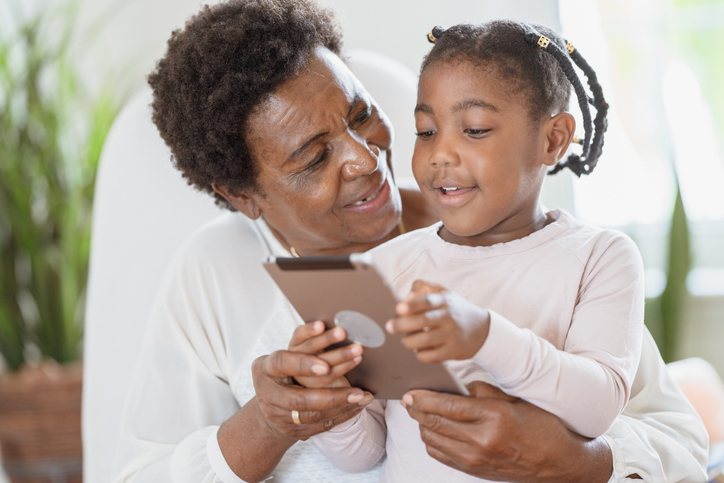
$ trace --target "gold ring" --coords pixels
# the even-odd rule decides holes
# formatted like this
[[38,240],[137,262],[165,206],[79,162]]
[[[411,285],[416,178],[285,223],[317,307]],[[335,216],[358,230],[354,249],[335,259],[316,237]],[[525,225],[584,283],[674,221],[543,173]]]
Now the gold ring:
[[296,410],[292,410],[291,412],[291,416],[294,423],[298,425],[301,425],[302,423],[300,419],[299,418],[299,412]]

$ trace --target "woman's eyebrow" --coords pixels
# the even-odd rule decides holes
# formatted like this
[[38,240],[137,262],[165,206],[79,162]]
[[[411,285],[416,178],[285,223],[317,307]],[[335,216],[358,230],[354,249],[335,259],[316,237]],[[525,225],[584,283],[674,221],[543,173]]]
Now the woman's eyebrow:
[[288,159],[287,162],[291,161],[298,156],[303,152],[318,139],[328,134],[328,132],[322,132],[315,135],[306,141],[301,147],[294,151]]
[[352,101],[350,103],[347,115],[347,118],[349,118],[356,107],[361,103],[367,105],[366,101],[360,94],[356,94]]

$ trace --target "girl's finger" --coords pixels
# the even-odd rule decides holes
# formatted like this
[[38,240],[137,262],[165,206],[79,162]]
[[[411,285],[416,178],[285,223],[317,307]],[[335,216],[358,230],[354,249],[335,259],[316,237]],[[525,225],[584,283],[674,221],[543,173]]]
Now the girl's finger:
[[396,310],[399,315],[411,315],[429,311],[430,310],[443,307],[446,303],[444,292],[435,292],[416,296],[398,303],[396,307]]
[[402,338],[402,343],[407,349],[418,351],[424,351],[434,349],[444,345],[448,340],[444,331],[440,329],[433,328],[427,331],[421,331],[410,334]]
[[[338,327],[333,329],[327,330],[320,334],[306,339],[299,343],[294,345],[290,343],[289,350],[297,352],[301,352],[309,354],[316,354],[322,351],[331,345],[343,341],[346,337],[346,333],[344,329]],[[324,325],[321,321],[320,324]]]
[[352,360],[362,355],[363,351],[363,347],[357,343],[318,354],[318,357],[326,361],[331,366],[335,366]]
[[300,344],[310,338],[318,335],[324,332],[325,326],[322,321],[314,321],[298,326],[295,330],[290,341],[289,346],[290,348]]
[[[443,324],[447,319],[448,313],[447,308],[443,308],[415,315],[398,317],[391,319],[386,323],[385,328],[389,334],[402,333],[409,333],[428,330]],[[427,316],[432,312],[431,316]]]

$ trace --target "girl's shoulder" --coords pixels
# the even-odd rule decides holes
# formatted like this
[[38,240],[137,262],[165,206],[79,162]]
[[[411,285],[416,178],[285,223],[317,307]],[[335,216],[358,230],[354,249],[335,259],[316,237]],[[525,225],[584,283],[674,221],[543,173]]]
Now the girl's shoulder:
[[637,245],[630,237],[621,231],[609,228],[602,228],[575,218],[561,209],[560,223],[566,224],[566,228],[559,233],[555,240],[558,245],[575,255],[581,262],[586,263],[592,259],[617,260],[629,259],[637,263],[641,258]]

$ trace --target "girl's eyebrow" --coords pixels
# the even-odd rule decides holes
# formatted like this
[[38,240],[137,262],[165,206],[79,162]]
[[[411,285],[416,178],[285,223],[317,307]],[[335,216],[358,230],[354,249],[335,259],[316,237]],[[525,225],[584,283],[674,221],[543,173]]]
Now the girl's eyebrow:
[[432,108],[429,105],[425,104],[417,104],[414,110],[414,113],[423,112],[423,113],[432,114],[433,112]]
[[496,106],[485,101],[481,99],[468,99],[457,103],[453,106],[452,111],[454,113],[464,110],[476,108],[478,109],[489,110],[494,112],[499,113],[500,111]]
[[[453,106],[452,111],[454,113],[469,109],[479,109],[488,110],[499,114],[500,110],[496,106],[481,99],[469,99],[458,102]],[[433,110],[428,104],[417,104],[414,110],[415,113],[421,112],[428,114],[433,114]]]

